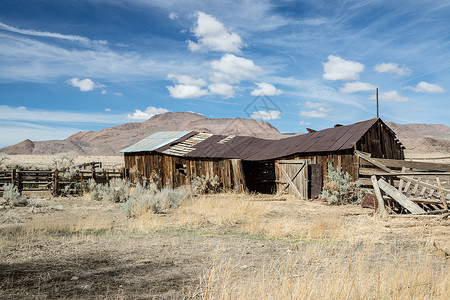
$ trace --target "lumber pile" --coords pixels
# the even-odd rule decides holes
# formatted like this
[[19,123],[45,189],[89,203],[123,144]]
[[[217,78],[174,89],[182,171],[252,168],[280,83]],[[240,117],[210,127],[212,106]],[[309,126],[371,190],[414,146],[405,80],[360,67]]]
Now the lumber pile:
[[374,171],[370,173],[370,178],[378,204],[379,211],[382,216],[411,217],[418,217],[448,219],[450,216],[450,172],[445,172],[450,166],[433,164],[426,164],[432,171],[425,170],[425,166],[421,164],[422,170],[418,171],[412,170],[410,162],[406,161],[402,166],[402,161],[396,161],[395,165],[402,168],[401,171],[393,170],[383,164],[381,159],[373,159],[368,154],[356,151],[359,158],[367,163],[372,165]]

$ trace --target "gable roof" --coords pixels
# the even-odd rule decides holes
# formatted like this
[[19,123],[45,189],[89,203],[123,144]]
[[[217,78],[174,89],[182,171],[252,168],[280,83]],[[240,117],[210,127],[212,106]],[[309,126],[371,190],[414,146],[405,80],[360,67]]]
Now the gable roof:
[[[232,159],[234,158],[251,161],[275,159],[288,156],[299,153],[329,152],[352,149],[354,144],[359,141],[364,134],[380,119],[373,118],[368,120],[349,125],[330,128],[306,134],[286,138],[278,140],[270,140],[246,136],[218,135],[199,133],[192,131],[183,132],[184,136],[179,135],[177,140],[170,139],[172,142],[166,142],[157,149],[156,144],[152,144],[151,150],[142,150],[151,148],[141,146],[137,147],[138,151],[154,151],[160,153],[193,158],[225,158]],[[138,143],[126,149],[122,150],[122,152],[134,152]],[[156,133],[147,138],[151,140],[158,138],[161,133]],[[132,151],[127,150],[131,148]]]

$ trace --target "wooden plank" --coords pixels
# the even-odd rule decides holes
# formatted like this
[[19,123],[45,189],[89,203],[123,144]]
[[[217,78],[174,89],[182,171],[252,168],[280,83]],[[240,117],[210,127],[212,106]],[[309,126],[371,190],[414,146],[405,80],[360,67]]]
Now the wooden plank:
[[304,160],[277,160],[276,162],[280,164],[305,164]]
[[[439,171],[446,172],[450,172],[450,164],[441,164],[433,163],[419,162],[403,160],[384,159],[380,158],[372,158],[375,162],[380,163],[384,166],[394,168],[400,168],[404,167],[409,168],[423,170]],[[369,165],[370,167],[370,162],[368,163],[361,161],[361,165]],[[361,151],[355,150],[355,152],[361,154],[365,156]]]
[[378,202],[379,211],[382,217],[384,217],[388,215],[381,192],[377,181],[376,176],[372,176],[371,179],[376,197]]
[[384,180],[381,177],[378,181],[378,184],[381,189],[390,196],[401,205],[413,214],[422,214],[426,212],[415,203],[410,200],[404,195],[396,189],[390,185]]
[[[437,176],[435,175],[442,176],[450,176],[450,173],[448,172],[389,172],[391,173],[385,172],[376,172],[371,174],[371,175],[381,176],[428,176]],[[370,175],[370,174],[362,174],[365,175]],[[362,170],[365,168],[361,169]]]
[[438,176],[436,176],[436,181],[440,192],[442,203],[443,201],[444,209],[448,210],[448,207],[446,201],[444,192],[442,188],[440,180]]

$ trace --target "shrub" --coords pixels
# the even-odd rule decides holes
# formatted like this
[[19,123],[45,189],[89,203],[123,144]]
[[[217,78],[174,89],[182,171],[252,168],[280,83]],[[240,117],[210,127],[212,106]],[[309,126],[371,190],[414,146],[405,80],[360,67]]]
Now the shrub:
[[55,155],[52,160],[54,165],[55,169],[60,170],[69,170],[69,169],[74,167],[74,163],[77,156],[78,155],[74,152],[70,152],[66,153],[60,153]]
[[1,152],[0,155],[0,166],[5,162],[8,160],[9,160],[9,156],[5,153]]
[[136,217],[150,211],[153,213],[160,213],[164,210],[172,208],[177,208],[181,202],[189,196],[186,190],[182,188],[175,189],[165,188],[160,191],[151,188],[147,188],[138,183],[135,189],[130,195],[127,201],[122,205],[122,213],[128,217]]
[[194,176],[191,181],[191,186],[194,194],[199,195],[199,194],[214,193],[218,192],[220,185],[219,178],[216,174],[212,179],[206,177],[205,175],[200,176],[202,177],[196,176],[194,174]]
[[349,173],[335,170],[332,164],[328,164],[328,175],[321,194],[321,198],[327,200],[329,204],[334,204],[341,205],[339,204],[357,203],[361,201],[361,187],[362,183],[358,181],[353,181]]
[[112,178],[108,184],[95,184],[95,182],[89,181],[87,185],[91,192],[91,200],[95,200],[97,201],[104,200],[114,202],[124,202],[128,199],[130,184],[126,179]]
[[28,204],[27,199],[26,197],[22,197],[19,192],[17,188],[17,187],[12,184],[8,183],[5,183],[3,187],[4,191],[3,192],[3,199],[4,199],[6,203],[5,204],[12,206],[25,206]]

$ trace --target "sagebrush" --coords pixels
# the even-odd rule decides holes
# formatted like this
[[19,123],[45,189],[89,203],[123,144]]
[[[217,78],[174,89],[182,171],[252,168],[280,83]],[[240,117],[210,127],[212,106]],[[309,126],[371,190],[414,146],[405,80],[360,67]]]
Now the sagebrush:
[[320,197],[326,200],[330,204],[338,204],[359,203],[362,199],[362,192],[361,187],[362,183],[359,181],[353,181],[351,175],[347,172],[343,172],[339,170],[335,170],[332,164],[328,164],[327,171],[328,175],[323,187]]

